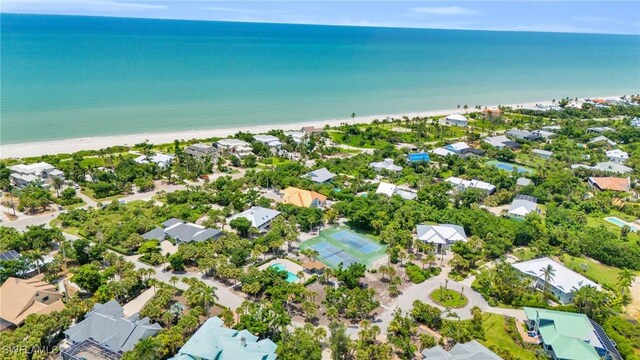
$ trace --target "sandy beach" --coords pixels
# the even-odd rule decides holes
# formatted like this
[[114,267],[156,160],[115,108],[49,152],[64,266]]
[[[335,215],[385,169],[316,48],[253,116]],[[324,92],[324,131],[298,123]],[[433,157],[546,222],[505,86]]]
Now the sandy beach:
[[[292,130],[299,130],[303,127],[308,126],[322,127],[326,125],[335,126],[345,123],[370,123],[376,119],[410,117],[421,117],[442,116],[454,113],[466,113],[461,109],[447,109],[441,110],[408,113],[364,116],[358,116],[353,119],[333,119],[284,124],[270,124],[239,127],[220,128],[156,133],[147,133],[79,138],[39,142],[0,145],[0,159],[20,158],[67,153],[72,153],[83,150],[96,150],[118,145],[132,146],[138,143],[148,141],[153,144],[170,143],[177,139],[182,140],[200,139],[216,137],[227,137],[241,131],[256,134],[263,133],[273,129]],[[547,106],[553,104],[550,100],[524,103],[503,105],[515,108],[533,108],[538,104]],[[492,105],[487,108],[497,107],[499,105]],[[474,109],[470,109],[466,112],[477,111]],[[611,96],[601,98],[613,98]]]

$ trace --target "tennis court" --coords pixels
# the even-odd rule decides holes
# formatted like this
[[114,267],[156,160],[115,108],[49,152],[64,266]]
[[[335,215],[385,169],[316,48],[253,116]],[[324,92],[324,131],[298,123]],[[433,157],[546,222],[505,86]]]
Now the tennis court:
[[376,260],[385,255],[385,246],[378,243],[375,239],[371,238],[366,235],[362,235],[345,228],[330,228],[325,230],[321,231],[319,235],[304,242],[301,246],[301,250],[310,249],[317,251],[319,256],[318,260],[333,268],[338,268],[341,263],[344,268],[354,263],[361,263],[369,267]]

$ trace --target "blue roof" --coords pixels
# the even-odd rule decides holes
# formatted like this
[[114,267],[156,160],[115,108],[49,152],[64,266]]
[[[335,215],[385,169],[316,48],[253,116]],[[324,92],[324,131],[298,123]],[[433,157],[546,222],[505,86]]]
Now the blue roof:
[[423,161],[427,162],[430,161],[430,157],[428,153],[424,152],[420,153],[415,153],[409,154],[407,158],[409,160],[407,161],[416,162]]

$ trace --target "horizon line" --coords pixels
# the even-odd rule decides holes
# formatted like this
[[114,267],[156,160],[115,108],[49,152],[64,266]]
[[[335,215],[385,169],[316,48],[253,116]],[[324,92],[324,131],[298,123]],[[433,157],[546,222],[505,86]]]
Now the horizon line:
[[205,19],[176,18],[154,17],[145,17],[125,16],[103,15],[67,14],[33,13],[7,12],[0,10],[0,15],[27,15],[42,16],[61,17],[68,16],[75,17],[98,18],[129,19],[159,21],[177,21],[200,22],[210,22],[233,23],[285,25],[314,26],[335,27],[373,28],[390,29],[432,30],[461,31],[476,31],[499,32],[532,33],[563,34],[603,35],[626,36],[640,36],[640,33],[616,33],[612,32],[608,33],[592,32],[553,31],[502,29],[485,29],[463,28],[440,28],[388,25],[335,24],[302,23],[282,22],[260,21],[227,20]]

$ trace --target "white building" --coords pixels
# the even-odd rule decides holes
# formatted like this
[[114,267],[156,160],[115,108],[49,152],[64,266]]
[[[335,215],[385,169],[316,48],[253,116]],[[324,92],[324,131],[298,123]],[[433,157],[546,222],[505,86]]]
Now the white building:
[[602,135],[594,138],[590,141],[588,142],[591,144],[598,144],[604,142],[608,145],[611,146],[615,146],[618,144],[605,136],[603,136]]
[[533,279],[537,288],[543,290],[545,285],[544,280],[545,280],[544,271],[550,265],[553,270],[553,276],[548,277],[549,283],[549,287],[552,294],[563,304],[571,303],[574,299],[574,293],[582,287],[587,286],[591,286],[600,289],[600,286],[582,275],[547,257],[537,259],[513,264],[512,266],[523,274]]
[[306,135],[304,132],[300,131],[287,131],[283,133],[285,134],[283,135],[291,137],[295,143],[299,144],[304,143],[306,139]]
[[477,189],[481,190],[485,192],[489,195],[495,191],[496,187],[489,183],[482,181],[474,179],[475,180],[466,180],[461,178],[455,177],[450,177],[444,180],[453,185],[454,189],[459,192],[464,191],[468,189]]
[[276,137],[272,135],[254,135],[253,139],[271,148],[278,148],[282,146],[282,142]]
[[156,153],[155,155],[150,156],[142,155],[134,159],[135,162],[141,164],[155,163],[157,165],[162,168],[169,166],[174,158],[173,156],[160,153]]
[[401,197],[406,200],[413,200],[417,198],[417,193],[410,189],[405,188],[401,188],[396,185],[384,182],[381,182],[378,187],[376,191],[377,194],[383,194],[390,197],[394,195],[397,195]]
[[467,241],[467,237],[464,229],[462,226],[450,224],[441,224],[439,225],[417,225],[416,231],[418,240],[425,242],[434,244],[437,248],[437,252],[440,253],[450,247],[454,243],[458,241]]
[[19,188],[25,187],[32,183],[40,181],[42,186],[45,188],[49,188],[51,184],[52,179],[56,177],[64,179],[64,175],[62,171],[58,170],[53,166],[44,162],[38,162],[40,163],[28,164],[22,164],[11,166],[9,168],[11,172],[10,177],[10,182],[15,186]]
[[468,125],[468,119],[463,115],[456,113],[449,115],[445,118],[445,124],[447,125],[463,127],[467,127]]
[[629,158],[629,157],[628,153],[623,151],[619,149],[613,149],[615,150],[610,150],[605,152],[606,156],[611,162],[618,163],[625,163]]
[[229,223],[234,219],[243,217],[247,219],[251,222],[252,226],[256,228],[260,231],[262,231],[266,229],[276,217],[280,215],[279,211],[267,208],[259,207],[260,206],[255,206],[239,214],[237,214],[229,218]]
[[511,218],[519,220],[525,219],[527,215],[533,212],[537,212],[537,200],[535,197],[524,195],[517,195],[509,207],[507,215]]
[[532,152],[535,155],[543,159],[549,159],[553,156],[553,152],[540,149],[533,149]]
[[403,168],[400,166],[394,164],[394,160],[389,158],[385,158],[382,162],[374,162],[370,163],[370,166],[375,169],[373,170],[380,171],[385,170],[393,172],[397,172],[402,170]]
[[250,144],[245,141],[239,139],[231,138],[226,139],[222,139],[216,142],[216,146],[220,149],[225,151],[231,154],[233,154],[239,157],[244,157],[252,154],[253,149],[251,148]]

